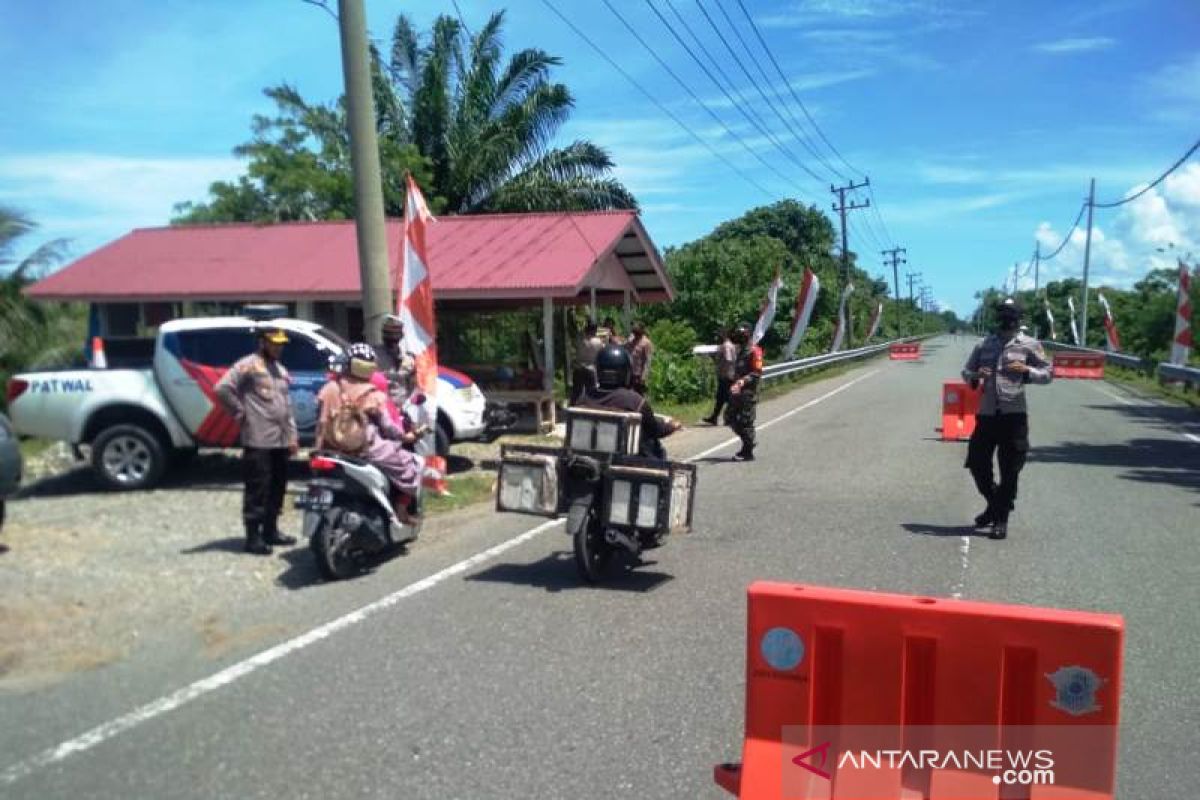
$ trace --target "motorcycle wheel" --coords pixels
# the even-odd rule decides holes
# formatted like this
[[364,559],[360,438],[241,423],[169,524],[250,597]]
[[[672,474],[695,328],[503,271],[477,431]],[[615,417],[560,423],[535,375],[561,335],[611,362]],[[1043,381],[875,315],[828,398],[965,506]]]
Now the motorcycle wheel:
[[310,548],[316,560],[319,572],[325,579],[330,581],[346,579],[358,573],[359,567],[357,560],[350,554],[351,538],[350,534],[338,525],[338,515],[325,514],[310,539]]
[[603,539],[603,535],[593,503],[590,499],[581,499],[572,503],[567,515],[567,531],[572,536],[576,565],[582,577],[590,583],[597,583],[603,578],[612,556],[612,550]]

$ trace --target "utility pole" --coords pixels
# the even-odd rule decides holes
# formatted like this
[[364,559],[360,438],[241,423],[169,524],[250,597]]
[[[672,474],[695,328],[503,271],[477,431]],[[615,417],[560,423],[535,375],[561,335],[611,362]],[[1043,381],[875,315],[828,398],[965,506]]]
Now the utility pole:
[[[831,184],[830,191],[838,196],[838,201],[833,204],[833,209],[840,214],[841,236],[842,288],[843,293],[849,281],[849,271],[846,214],[847,211],[869,207],[870,203],[869,198],[862,203],[851,202],[848,206],[845,199],[846,192],[869,186],[869,176],[860,184],[851,183],[842,187],[835,187]],[[849,306],[849,302],[847,298],[846,319],[846,347],[850,350],[851,340],[851,316]]]
[[916,311],[916,307],[913,290],[914,279],[921,277],[922,273],[916,272],[918,273],[906,273],[909,287],[909,296],[910,304]]
[[1020,262],[1015,262],[1013,270],[1013,286],[1011,294],[1015,296],[1017,292],[1019,284],[1019,272]]
[[890,262],[885,260],[885,263],[890,263],[893,269],[896,306],[897,324],[896,333],[900,335],[901,323],[900,298],[900,293],[898,281],[898,264],[907,264],[907,260],[903,258],[899,258],[899,253],[907,253],[905,248],[896,247],[890,250],[884,250],[880,253],[885,256],[890,255]]
[[1088,202],[1088,218],[1083,271],[1083,302],[1080,346],[1087,347],[1087,335],[1088,301],[1089,297],[1088,288],[1088,280],[1090,260],[1090,245],[1092,237],[1093,215],[1095,191],[1095,179],[1091,178]]
[[1034,287],[1035,301],[1036,299],[1036,294],[1039,289],[1040,256],[1040,242],[1035,243],[1034,266]]
[[383,316],[393,309],[393,301],[390,280],[381,176],[363,0],[339,0],[339,23],[353,174],[357,247],[359,257],[364,329],[364,339],[379,344]]

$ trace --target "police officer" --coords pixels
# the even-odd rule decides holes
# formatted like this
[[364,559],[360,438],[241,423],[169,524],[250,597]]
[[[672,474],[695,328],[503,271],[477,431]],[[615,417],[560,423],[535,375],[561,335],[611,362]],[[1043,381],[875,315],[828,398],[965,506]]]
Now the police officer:
[[407,399],[414,389],[416,362],[415,358],[411,353],[404,350],[402,344],[404,333],[403,321],[397,315],[389,314],[383,319],[381,335],[382,345],[376,353],[378,369],[388,378],[389,396],[397,409],[403,409]]
[[597,385],[584,390],[576,405],[580,407],[615,410],[640,413],[642,418],[639,455],[666,460],[666,453],[660,440],[681,428],[680,422],[667,418],[662,421],[654,414],[648,401],[630,388],[632,368],[629,352],[623,346],[608,344],[595,358]]
[[763,353],[759,346],[751,343],[751,327],[743,322],[737,326],[731,337],[737,349],[729,402],[724,415],[725,423],[742,439],[742,448],[733,458],[739,461],[753,461],[756,442],[755,432],[757,393],[763,367]]
[[215,388],[216,396],[241,426],[244,483],[243,516],[246,538],[245,551],[260,555],[270,555],[273,545],[292,545],[296,538],[281,534],[277,526],[286,487],[288,459],[299,451],[297,427],[292,411],[289,392],[290,378],[279,358],[288,339],[286,332],[277,328],[261,328],[258,335],[258,351],[239,360],[226,372]]
[[[976,527],[991,527],[990,539],[1004,539],[1017,492],[1019,474],[1024,465],[1029,447],[1027,410],[1024,391],[1025,384],[1049,384],[1052,379],[1052,371],[1039,342],[1020,331],[1023,310],[1011,297],[997,305],[997,329],[974,348],[962,372],[963,378],[974,388],[982,387],[982,396],[977,414],[975,429],[969,441],[966,465],[988,507],[974,519]],[[999,484],[994,483],[992,459],[997,450],[1000,476]]]

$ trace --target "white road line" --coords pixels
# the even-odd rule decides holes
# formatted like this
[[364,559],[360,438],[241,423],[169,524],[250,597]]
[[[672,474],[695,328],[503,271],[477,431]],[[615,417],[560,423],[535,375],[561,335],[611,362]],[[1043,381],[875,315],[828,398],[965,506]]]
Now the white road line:
[[[1130,406],[1147,408],[1151,407],[1160,408],[1169,408],[1170,406],[1163,404],[1150,401],[1145,401],[1141,403],[1136,403],[1105,390],[1097,386],[1092,386],[1099,392],[1117,401]],[[1200,443],[1200,436],[1190,433],[1180,431],[1180,434],[1186,438],[1195,442]]]
[[1100,386],[1091,385],[1100,393],[1116,401],[1126,405],[1134,406],[1139,404],[1122,397],[1099,387]]
[[[88,750],[143,723],[175,710],[196,699],[223,687],[299,650],[324,639],[408,598],[465,572],[503,553],[529,541],[541,533],[563,523],[562,519],[548,521],[347,614],[273,647],[96,727],[76,737],[6,768],[0,775],[0,785],[12,784],[36,771]],[[762,430],[832,397],[878,372],[874,370],[756,427]],[[694,462],[740,439],[733,437],[686,460]]]

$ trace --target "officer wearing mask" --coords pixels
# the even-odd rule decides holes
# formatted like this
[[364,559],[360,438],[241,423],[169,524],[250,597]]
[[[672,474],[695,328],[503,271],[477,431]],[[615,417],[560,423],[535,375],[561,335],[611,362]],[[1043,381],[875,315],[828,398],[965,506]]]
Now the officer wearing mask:
[[[1027,410],[1024,389],[1026,384],[1049,384],[1052,379],[1052,370],[1040,343],[1019,330],[1023,310],[1011,297],[997,306],[998,328],[973,350],[962,372],[963,378],[974,388],[982,387],[982,396],[976,420],[976,427],[969,441],[966,465],[988,507],[974,519],[976,527],[991,527],[990,539],[1004,539],[1017,492],[1019,474],[1024,465],[1029,447]],[[998,451],[1000,484],[994,482],[992,459]]]
[[397,409],[404,409],[406,400],[414,388],[416,361],[412,354],[404,350],[402,344],[404,332],[403,322],[397,315],[389,314],[384,317],[381,334],[382,345],[376,353],[378,369],[386,376],[388,383],[388,395]]
[[597,356],[595,362],[598,385],[585,389],[577,403],[577,407],[602,409],[640,413],[642,417],[640,456],[665,460],[667,455],[660,440],[681,428],[681,423],[666,417],[662,422],[654,413],[648,401],[630,388],[632,369],[629,352],[622,346],[609,344]]
[[753,461],[756,442],[755,428],[756,418],[757,393],[763,367],[763,353],[760,347],[751,343],[751,327],[743,322],[734,331],[731,338],[737,348],[729,402],[725,412],[725,422],[742,441],[742,448],[733,458],[739,461]]
[[246,539],[245,550],[256,555],[270,555],[273,545],[292,545],[296,538],[280,533],[277,526],[286,488],[288,459],[299,451],[297,428],[290,402],[290,377],[279,359],[288,340],[285,331],[277,328],[262,328],[258,333],[259,350],[239,360],[228,370],[215,387],[216,396],[241,427],[244,484],[243,511]]

